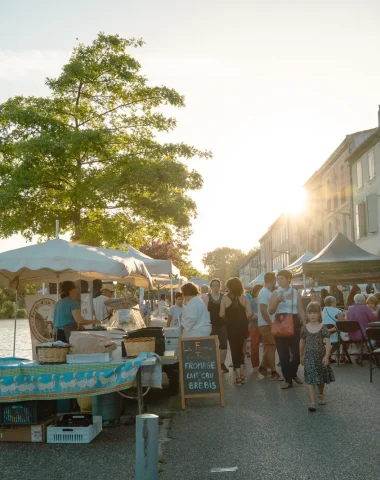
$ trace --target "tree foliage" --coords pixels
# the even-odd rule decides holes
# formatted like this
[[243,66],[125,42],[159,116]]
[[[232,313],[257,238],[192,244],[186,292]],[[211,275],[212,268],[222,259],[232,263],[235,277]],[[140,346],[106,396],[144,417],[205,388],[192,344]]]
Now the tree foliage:
[[0,236],[7,237],[18,232],[29,239],[35,234],[49,239],[55,234],[55,219],[59,219],[61,232],[71,232],[73,241],[98,245],[116,246],[126,241],[139,247],[148,235],[170,235],[174,232],[188,231],[192,219],[196,214],[196,204],[186,192],[202,188],[202,178],[195,170],[189,170],[182,161],[196,156],[207,158],[210,153],[182,143],[161,143],[156,139],[157,133],[171,132],[177,126],[174,118],[164,116],[159,109],[164,106],[184,107],[184,97],[172,89],[162,86],[150,86],[147,79],[141,72],[141,66],[131,54],[131,49],[143,46],[142,40],[121,38],[117,35],[106,35],[101,32],[91,45],[78,45],[58,78],[47,78],[46,83],[50,90],[50,96],[40,98],[17,96],[0,105]]
[[231,277],[239,276],[239,269],[247,255],[242,250],[227,247],[221,247],[205,254],[202,259],[202,263],[208,271],[210,278],[215,277],[219,278],[224,281]]
[[172,239],[166,242],[159,239],[151,239],[139,248],[144,253],[156,259],[166,259],[171,260],[173,264],[179,268],[181,276],[189,278],[201,275],[199,271],[193,267],[188,258],[190,252],[188,243],[179,239],[176,240]]

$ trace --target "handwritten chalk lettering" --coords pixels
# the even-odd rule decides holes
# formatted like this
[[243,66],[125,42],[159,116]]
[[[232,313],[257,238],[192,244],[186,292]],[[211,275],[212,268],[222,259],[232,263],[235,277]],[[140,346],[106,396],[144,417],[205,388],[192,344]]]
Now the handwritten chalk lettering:
[[216,370],[217,368],[216,363],[214,362],[185,362],[185,369],[188,370],[208,370],[206,369],[212,370]]

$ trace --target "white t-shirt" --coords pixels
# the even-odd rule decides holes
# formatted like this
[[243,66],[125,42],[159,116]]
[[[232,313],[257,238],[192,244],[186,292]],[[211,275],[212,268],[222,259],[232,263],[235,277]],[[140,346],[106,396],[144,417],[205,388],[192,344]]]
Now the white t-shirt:
[[112,310],[108,310],[104,303],[109,298],[105,295],[101,295],[99,296],[93,300],[93,304],[95,313],[95,318],[103,323],[107,323],[109,319],[107,318]]
[[167,313],[167,305],[165,301],[161,300],[160,299],[158,306],[158,315],[161,316],[165,316]]
[[210,316],[207,308],[202,300],[199,296],[196,296],[191,299],[183,309],[181,324],[183,328],[183,338],[209,336],[211,332]]
[[181,318],[184,308],[184,306],[180,307],[177,305],[173,305],[169,310],[169,314],[172,318],[170,325],[171,328],[179,327],[181,324]]
[[[261,313],[260,309],[260,305],[263,304],[267,306],[269,310],[269,303],[272,292],[268,289],[268,288],[264,287],[260,290],[258,297],[257,304],[258,302],[258,326],[268,326],[268,324]],[[269,311],[268,312],[268,314],[273,322],[274,319],[274,315],[269,315]]]

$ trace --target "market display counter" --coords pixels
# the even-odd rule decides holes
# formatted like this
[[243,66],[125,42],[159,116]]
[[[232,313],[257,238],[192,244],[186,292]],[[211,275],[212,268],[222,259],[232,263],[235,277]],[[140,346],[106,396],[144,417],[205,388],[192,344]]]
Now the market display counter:
[[65,399],[99,395],[127,389],[136,386],[139,405],[139,413],[142,413],[143,405],[142,387],[162,388],[162,369],[159,357],[152,353],[142,353],[137,358],[113,360],[108,363],[43,365],[27,360],[13,359],[0,359],[0,403],[34,400]]

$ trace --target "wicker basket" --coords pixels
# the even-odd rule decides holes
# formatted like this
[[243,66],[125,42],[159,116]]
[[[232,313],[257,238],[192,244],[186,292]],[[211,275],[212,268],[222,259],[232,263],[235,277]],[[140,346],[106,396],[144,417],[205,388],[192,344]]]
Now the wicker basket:
[[124,340],[124,343],[127,355],[128,358],[137,357],[140,353],[149,352],[155,352],[155,337],[141,337],[139,338],[132,338]]
[[67,363],[67,355],[70,349],[70,345],[66,346],[50,346],[52,347],[44,346],[37,346],[36,348],[38,363],[43,364],[63,364]]

